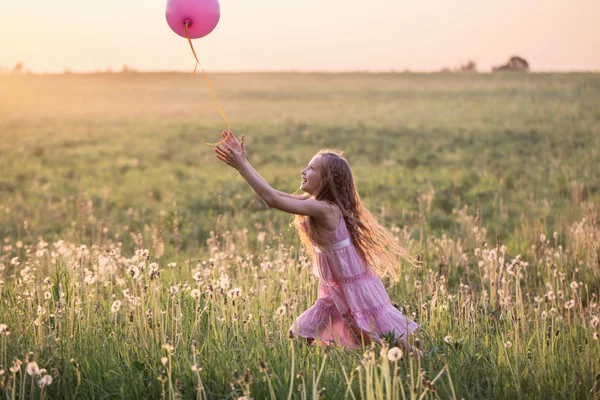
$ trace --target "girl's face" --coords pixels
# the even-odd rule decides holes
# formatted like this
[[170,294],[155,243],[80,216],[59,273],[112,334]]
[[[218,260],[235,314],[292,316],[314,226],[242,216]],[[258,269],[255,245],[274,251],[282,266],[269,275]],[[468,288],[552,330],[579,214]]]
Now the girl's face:
[[301,184],[300,189],[309,194],[315,196],[317,192],[320,187],[322,180],[322,159],[319,155],[315,155],[311,160],[306,168],[301,171],[302,176],[302,180]]

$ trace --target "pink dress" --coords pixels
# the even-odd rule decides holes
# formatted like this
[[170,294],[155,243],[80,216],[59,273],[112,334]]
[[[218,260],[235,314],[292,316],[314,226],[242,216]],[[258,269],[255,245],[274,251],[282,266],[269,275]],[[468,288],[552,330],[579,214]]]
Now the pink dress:
[[315,304],[300,315],[290,329],[297,336],[333,342],[349,348],[359,348],[370,341],[380,341],[379,334],[393,333],[394,337],[404,339],[420,327],[415,322],[408,318],[393,306],[380,279],[374,274],[351,242],[344,219],[340,215],[340,221],[336,230],[330,231],[320,228],[322,234],[331,244],[327,247],[331,257],[326,256],[319,248],[315,246],[314,272],[320,279],[318,290],[318,298]]

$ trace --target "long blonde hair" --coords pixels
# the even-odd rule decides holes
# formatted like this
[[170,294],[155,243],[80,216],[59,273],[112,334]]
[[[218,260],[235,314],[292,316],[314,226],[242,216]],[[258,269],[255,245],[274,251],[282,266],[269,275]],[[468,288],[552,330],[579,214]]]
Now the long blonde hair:
[[[322,181],[315,197],[316,200],[324,201],[337,205],[341,212],[350,235],[351,240],[358,252],[374,272],[381,276],[388,275],[394,279],[398,279],[400,271],[398,264],[403,259],[414,265],[416,261],[394,238],[390,231],[383,226],[363,205],[356,189],[351,169],[342,152],[328,149],[322,149],[317,154],[322,160]],[[311,256],[314,254],[313,244],[324,247],[328,244],[322,236],[314,217],[297,215],[294,218],[294,225],[299,234],[302,243]]]

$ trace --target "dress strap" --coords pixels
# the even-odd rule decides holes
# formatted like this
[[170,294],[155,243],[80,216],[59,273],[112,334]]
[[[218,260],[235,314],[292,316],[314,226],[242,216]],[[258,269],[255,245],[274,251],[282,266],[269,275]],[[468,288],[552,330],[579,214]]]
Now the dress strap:
[[[348,238],[340,242],[324,247],[325,251],[331,251],[340,249],[348,246],[351,245],[351,240],[352,239]],[[318,253],[322,253],[322,251],[319,247],[315,246],[314,247],[314,251]]]

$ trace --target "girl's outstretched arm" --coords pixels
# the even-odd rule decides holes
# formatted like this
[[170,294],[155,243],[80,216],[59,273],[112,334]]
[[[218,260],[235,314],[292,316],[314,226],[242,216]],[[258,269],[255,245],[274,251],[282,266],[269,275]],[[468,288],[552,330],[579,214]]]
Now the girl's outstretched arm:
[[[227,132],[225,129],[221,134],[222,137],[228,145],[237,151],[241,151],[241,145],[234,133],[231,131]],[[282,197],[285,197],[297,200],[306,200],[310,198],[310,195],[307,193],[300,195],[290,194],[275,189],[276,194]],[[254,168],[250,166],[257,177],[261,179],[266,182]],[[246,135],[242,134],[241,139],[243,141]],[[244,158],[246,157],[245,152],[243,154]]]
[[217,158],[234,168],[238,171],[267,206],[281,210],[292,214],[303,215],[307,215],[319,218],[325,218],[331,211],[330,206],[324,202],[312,199],[300,200],[279,195],[254,169],[245,158],[245,144],[243,138],[242,139],[239,152],[224,141],[223,145],[226,147],[215,146],[215,150]]

